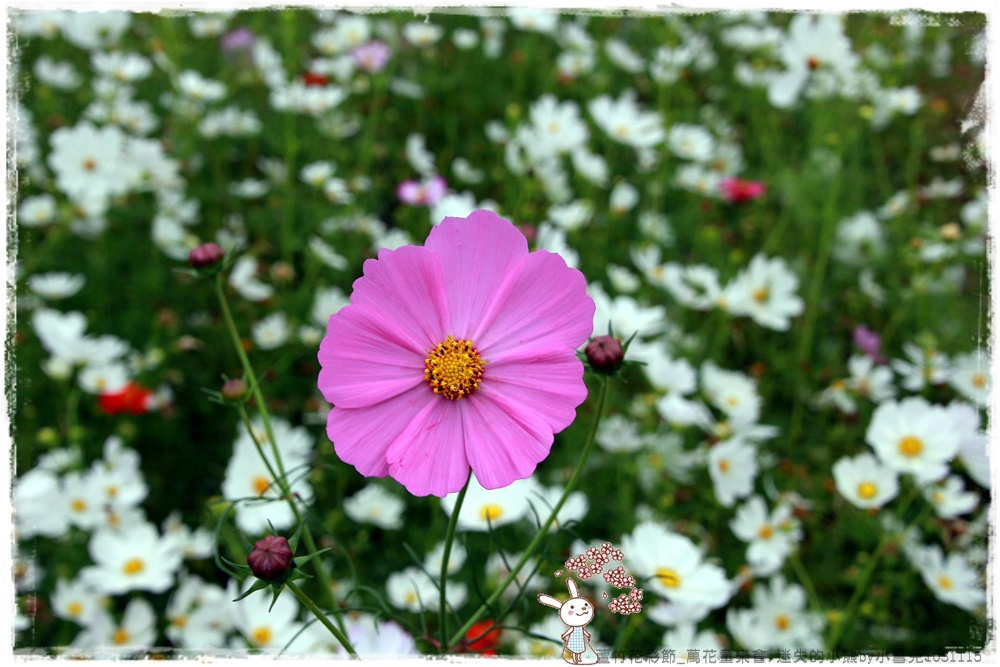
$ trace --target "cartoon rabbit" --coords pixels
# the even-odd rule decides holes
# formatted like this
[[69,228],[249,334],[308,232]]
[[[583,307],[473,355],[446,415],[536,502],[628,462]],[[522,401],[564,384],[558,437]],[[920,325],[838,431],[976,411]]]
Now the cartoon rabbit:
[[[591,634],[584,627],[594,619],[595,607],[591,601],[578,595],[578,588],[576,582],[571,578],[567,578],[567,585],[571,598],[563,602],[547,594],[538,594],[537,598],[540,603],[546,606],[559,609],[560,618],[568,629],[560,636],[564,641],[564,649],[573,655],[572,663],[568,658],[563,657],[567,663],[579,665],[584,664],[595,664],[600,659],[592,649],[588,651]],[[584,657],[585,653],[589,653],[588,657]]]

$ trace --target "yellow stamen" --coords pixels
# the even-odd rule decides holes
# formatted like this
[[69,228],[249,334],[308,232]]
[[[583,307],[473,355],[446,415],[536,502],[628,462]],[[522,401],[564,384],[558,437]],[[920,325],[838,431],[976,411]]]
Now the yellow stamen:
[[655,573],[655,575],[662,585],[668,588],[675,588],[679,587],[681,583],[681,579],[678,573],[672,569],[664,568],[658,568]]
[[495,504],[486,504],[480,510],[480,516],[483,520],[494,521],[502,516],[503,512],[502,508]]
[[263,495],[270,487],[271,483],[268,479],[262,476],[257,476],[253,481],[253,486],[256,493],[259,496]]
[[127,561],[123,567],[123,571],[128,575],[136,575],[144,570],[144,562],[140,559],[132,559]]
[[762,304],[766,302],[769,298],[769,290],[766,288],[759,288],[753,292],[752,297],[757,303]]
[[945,575],[940,575],[938,582],[939,586],[943,589],[951,589],[953,585],[949,577]]
[[122,628],[117,628],[113,635],[112,640],[115,645],[122,645],[126,644],[129,640],[129,635],[127,631]]
[[782,631],[786,631],[790,627],[791,623],[790,619],[786,615],[782,614],[777,614],[774,618],[776,628]]
[[769,539],[773,536],[774,532],[773,528],[769,524],[765,524],[758,530],[758,536],[762,539]]
[[859,484],[857,491],[858,496],[863,499],[868,500],[874,497],[877,492],[877,488],[874,483],[865,481]]
[[270,628],[265,626],[256,628],[252,633],[252,641],[259,646],[265,646],[271,643],[272,637],[272,632]]
[[81,603],[77,601],[73,601],[68,605],[67,610],[70,615],[76,617],[81,615],[84,609]]
[[972,376],[971,381],[973,385],[977,388],[981,389],[985,387],[986,383],[986,377],[982,374],[977,373]]
[[456,339],[450,335],[445,341],[440,343],[430,352],[425,360],[425,380],[434,392],[449,400],[458,400],[469,395],[478,388],[483,377],[483,368],[486,363],[480,356],[471,341]]
[[898,447],[901,454],[907,457],[912,458],[919,456],[923,449],[923,442],[918,438],[911,435],[907,435],[900,440]]
[[82,512],[86,510],[86,503],[81,499],[77,498],[72,501],[71,505],[71,509],[75,512]]
[[717,466],[720,472],[727,473],[730,468],[730,464],[727,459],[723,459],[718,462]]

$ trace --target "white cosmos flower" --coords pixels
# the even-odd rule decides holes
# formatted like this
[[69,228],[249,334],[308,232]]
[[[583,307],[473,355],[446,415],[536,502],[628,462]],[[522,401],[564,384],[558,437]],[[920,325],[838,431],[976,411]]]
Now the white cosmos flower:
[[291,333],[287,316],[282,312],[275,312],[256,322],[252,327],[252,337],[257,347],[263,350],[271,350],[282,346],[288,339]]
[[402,527],[402,515],[405,505],[402,499],[390,493],[382,486],[376,483],[370,483],[360,491],[343,501],[343,507],[345,514],[355,522],[375,525],[385,529],[398,529]]
[[[440,593],[437,585],[432,577],[417,567],[411,566],[400,572],[391,574],[386,581],[386,595],[390,603],[399,608],[416,613],[426,610],[435,611],[440,608]],[[453,610],[462,606],[468,597],[467,588],[463,583],[449,582],[446,591],[446,605]]]
[[778,571],[789,554],[793,552],[801,536],[797,520],[792,517],[792,507],[786,503],[779,503],[770,514],[762,497],[755,496],[739,507],[730,525],[734,534],[740,539],[748,543],[747,560],[757,576],[769,576]]
[[59,617],[84,626],[90,626],[102,610],[102,594],[81,578],[70,581],[61,578],[57,581],[51,600],[52,610]]
[[36,535],[51,537],[60,537],[66,534],[70,523],[70,516],[68,511],[58,511],[61,502],[61,490],[59,478],[51,471],[36,467],[15,479],[13,486],[13,495],[14,519],[17,540],[27,540]]
[[675,156],[698,162],[706,162],[711,158],[715,149],[715,139],[707,129],[698,125],[680,123],[672,126],[668,136],[668,147]]
[[26,198],[22,200],[18,208],[17,223],[25,227],[38,227],[48,225],[55,221],[57,211],[55,198],[47,193]]
[[832,470],[837,490],[850,502],[861,509],[879,508],[896,497],[898,490],[898,481],[896,472],[883,464],[870,453],[865,453],[851,458],[842,458],[835,463]]
[[138,649],[156,646],[157,630],[157,618],[152,606],[148,601],[142,598],[133,598],[126,607],[121,622],[117,622],[108,612],[101,608],[92,621],[74,640],[72,644],[74,648],[92,649],[85,652],[88,658],[104,658],[121,657]]
[[781,258],[768,259],[762,255],[756,255],[747,267],[726,287],[725,296],[730,313],[734,315],[747,315],[761,326],[780,331],[786,331],[790,325],[790,319],[801,314],[804,309],[804,302],[796,294],[799,284],[798,278]]
[[727,626],[738,643],[746,648],[759,649],[806,649],[821,648],[823,644],[821,634],[824,623],[823,618],[806,610],[806,597],[802,588],[795,584],[788,584],[782,576],[773,577],[767,586],[756,585],[752,591],[753,609],[730,609],[727,614]]
[[191,649],[201,649],[225,646],[225,638],[233,627],[231,615],[232,599],[223,588],[214,584],[208,584],[193,574],[185,574],[168,602],[165,615],[169,623],[166,629],[166,635],[175,646]]
[[646,580],[645,586],[669,601],[701,606],[707,612],[725,605],[731,597],[731,586],[720,566],[705,562],[699,549],[687,538],[653,522],[643,522],[636,526],[632,533],[623,537],[621,548],[628,559],[630,572],[638,579],[642,578]]
[[946,556],[938,545],[918,547],[913,556],[914,563],[928,587],[938,599],[970,612],[983,606],[986,599],[985,590],[980,576],[960,552],[951,552]]
[[244,255],[237,260],[230,273],[229,284],[243,297],[252,301],[262,301],[271,297],[274,292],[274,288],[261,282],[256,279],[257,263],[256,259],[248,255]]
[[86,197],[105,202],[110,197],[123,194],[131,188],[133,175],[126,157],[126,136],[117,126],[109,125],[98,129],[86,120],[71,128],[63,127],[53,131],[50,140],[52,149],[46,161],[55,173],[57,187],[71,199]]
[[928,384],[936,385],[945,383],[953,372],[950,359],[938,350],[933,348],[923,348],[913,343],[906,342],[902,345],[906,359],[892,359],[891,364],[893,370],[901,376],[903,387],[912,392],[919,392]]
[[752,493],[754,484],[759,468],[756,448],[739,437],[715,444],[709,451],[707,459],[708,470],[713,483],[716,498],[723,507],[732,507],[737,499],[747,497]]
[[118,532],[103,528],[97,530],[90,539],[88,550],[96,565],[83,568],[80,577],[99,591],[109,594],[119,594],[135,590],[143,590],[155,593],[164,592],[174,584],[176,574],[180,567],[183,555],[172,540],[160,536],[155,526],[148,523],[138,523]]
[[941,482],[924,488],[923,493],[926,500],[931,503],[937,515],[943,519],[953,519],[972,512],[978,504],[979,499],[978,494],[971,492],[966,492],[964,483],[961,477],[955,475],[951,475]]
[[[529,501],[531,492],[539,488],[538,483],[531,477],[516,481],[508,486],[491,490],[484,489],[472,474],[458,518],[457,529],[464,531],[487,531],[520,520],[530,513]],[[457,492],[448,495],[441,499],[441,507],[450,518],[458,497]]]
[[655,147],[664,141],[666,134],[663,128],[661,116],[656,112],[642,110],[638,104],[636,91],[628,88],[616,101],[606,94],[589,101],[588,109],[595,122],[613,140],[636,148]]
[[921,397],[912,397],[899,401],[887,401],[876,408],[866,432],[866,441],[873,449],[883,463],[899,473],[913,474],[920,485],[938,480],[947,474],[948,464],[958,453],[961,440],[953,425],[954,420],[944,407],[930,404]]
[[954,357],[951,366],[952,373],[948,378],[948,383],[964,397],[982,407],[986,407],[990,394],[990,356],[985,353],[973,352]]
[[[281,595],[272,603],[272,598],[266,590],[256,592],[234,603],[229,603],[232,625],[250,647],[271,654],[284,650],[291,641],[288,651],[292,653],[301,653],[308,650],[307,642],[300,635],[305,626],[297,618],[300,606],[294,596],[286,594]],[[226,597],[230,600],[237,598],[240,592],[246,592],[256,579],[249,576],[244,583],[241,591],[237,592],[235,580],[231,580]]]
[[41,297],[55,300],[69,297],[77,293],[83,286],[85,279],[82,274],[72,274],[64,272],[54,272],[43,274],[36,274],[29,277],[28,284],[30,290]]

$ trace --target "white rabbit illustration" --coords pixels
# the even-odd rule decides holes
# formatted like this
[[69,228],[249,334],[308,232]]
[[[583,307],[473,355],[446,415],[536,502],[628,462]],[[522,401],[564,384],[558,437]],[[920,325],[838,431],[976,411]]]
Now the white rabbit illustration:
[[595,613],[595,605],[589,600],[578,595],[578,588],[576,582],[571,578],[567,578],[567,586],[571,597],[567,601],[562,602],[548,594],[538,594],[537,598],[540,603],[546,606],[558,609],[560,618],[568,629],[560,636],[564,641],[564,649],[573,655],[572,663],[568,658],[563,658],[568,664],[595,664],[599,658],[591,648],[589,652],[592,659],[583,657],[589,647],[589,641],[592,635],[584,627],[593,620]]

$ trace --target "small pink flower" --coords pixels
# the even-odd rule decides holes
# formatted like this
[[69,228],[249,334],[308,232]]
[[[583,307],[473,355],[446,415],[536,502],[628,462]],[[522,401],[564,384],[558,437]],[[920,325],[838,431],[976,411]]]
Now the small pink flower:
[[735,177],[729,177],[721,180],[719,184],[720,194],[724,200],[734,203],[740,203],[752,200],[764,195],[766,191],[766,187],[763,182],[743,180]]
[[447,183],[443,177],[436,175],[423,181],[411,180],[404,181],[397,186],[397,196],[404,203],[416,206],[432,206],[438,203],[447,193]]
[[362,70],[369,73],[375,73],[380,72],[384,68],[391,56],[391,49],[383,42],[379,40],[373,40],[357,47],[352,51],[352,55],[358,67]]
[[447,217],[431,230],[425,245],[386,249],[364,263],[364,275],[355,281],[350,304],[332,315],[319,350],[319,389],[334,408],[328,413],[327,432],[339,457],[367,476],[392,476],[413,494],[442,496],[461,490],[471,470],[485,490],[500,488],[532,475],[538,463],[548,456],[555,434],[570,424],[587,395],[582,364],[575,352],[592,333],[595,304],[586,291],[585,277],[556,254],[541,250],[529,253],[526,239],[510,222],[485,209],[463,218]]

